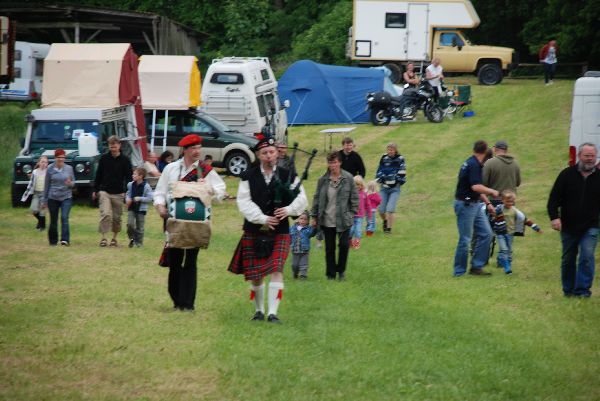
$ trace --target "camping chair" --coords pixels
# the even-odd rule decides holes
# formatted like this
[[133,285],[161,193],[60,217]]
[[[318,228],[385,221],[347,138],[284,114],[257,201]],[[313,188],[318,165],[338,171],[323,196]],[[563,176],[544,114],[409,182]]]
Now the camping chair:
[[456,105],[456,109],[455,113],[460,113],[470,108],[471,102],[471,89],[470,85],[456,85],[453,87],[454,93],[454,104]]

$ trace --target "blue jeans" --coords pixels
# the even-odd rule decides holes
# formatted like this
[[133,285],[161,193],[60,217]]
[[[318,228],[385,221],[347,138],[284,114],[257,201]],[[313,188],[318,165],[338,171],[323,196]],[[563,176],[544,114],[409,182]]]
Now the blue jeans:
[[362,233],[363,217],[354,217],[354,223],[352,227],[350,229],[350,235],[349,233],[350,238],[354,238],[361,239],[362,237]]
[[47,204],[50,214],[50,223],[48,231],[48,236],[50,245],[56,245],[58,242],[58,213],[60,208],[61,218],[61,241],[65,241],[70,242],[69,219],[69,215],[72,204],[72,198],[68,198],[61,201],[50,199],[48,199]]
[[395,187],[391,188],[387,188],[383,187],[380,189],[381,203],[379,206],[379,211],[382,215],[387,212],[394,213],[400,194],[400,185],[396,185]]
[[454,276],[461,276],[465,274],[467,267],[469,248],[474,230],[476,237],[476,243],[471,263],[471,269],[481,269],[487,264],[489,257],[489,250],[491,239],[493,234],[486,214],[480,203],[468,203],[464,201],[454,200],[454,209],[457,219],[457,225],[459,237],[454,259]]
[[376,228],[376,211],[377,210],[373,209],[371,215],[371,217],[367,217],[367,224],[366,231],[369,232],[374,232]]
[[498,265],[504,269],[505,273],[509,273],[512,272],[511,263],[512,265],[512,245],[514,237],[512,234],[497,234],[496,237],[499,249],[497,260]]
[[[591,296],[591,288],[594,277],[595,263],[594,254],[598,239],[599,228],[590,228],[582,234],[569,233],[561,231],[562,250],[561,269],[561,274],[563,291],[566,296],[574,295],[587,297]],[[579,252],[579,261],[576,260]]]

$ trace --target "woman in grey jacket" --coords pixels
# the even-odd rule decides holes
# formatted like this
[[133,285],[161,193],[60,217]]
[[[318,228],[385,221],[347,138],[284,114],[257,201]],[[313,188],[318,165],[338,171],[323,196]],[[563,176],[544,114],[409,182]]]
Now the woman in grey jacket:
[[73,169],[70,165],[65,164],[66,152],[62,149],[55,149],[55,162],[48,167],[45,180],[45,186],[42,199],[42,205],[48,207],[50,214],[50,225],[48,231],[49,242],[51,246],[56,246],[58,242],[58,211],[61,210],[61,245],[65,246],[69,246],[70,242],[69,221],[69,214],[72,204],[72,190],[75,180]]
[[[345,279],[346,264],[349,248],[349,231],[354,221],[354,217],[358,210],[359,202],[358,192],[352,175],[341,169],[341,160],[338,152],[330,152],[327,156],[328,170],[318,181],[311,213],[313,226],[320,226],[325,238],[326,274],[328,279],[333,280],[337,277],[340,281]],[[336,239],[336,233],[338,238],[338,262],[335,255]]]

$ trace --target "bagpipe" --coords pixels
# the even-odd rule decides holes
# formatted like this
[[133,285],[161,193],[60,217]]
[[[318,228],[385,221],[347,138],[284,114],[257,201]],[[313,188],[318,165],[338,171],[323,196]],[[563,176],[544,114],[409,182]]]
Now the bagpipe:
[[[300,149],[298,143],[294,142],[292,150],[292,154],[290,157],[290,165],[288,177],[285,181],[280,179],[279,174],[275,174],[274,203],[275,208],[287,206],[293,202],[300,192],[300,188],[304,180],[308,178],[308,172],[312,162],[317,153],[317,149],[314,149],[310,152]],[[298,183],[294,186],[295,177],[297,174],[295,164],[296,154],[299,151],[309,155],[306,165]]]

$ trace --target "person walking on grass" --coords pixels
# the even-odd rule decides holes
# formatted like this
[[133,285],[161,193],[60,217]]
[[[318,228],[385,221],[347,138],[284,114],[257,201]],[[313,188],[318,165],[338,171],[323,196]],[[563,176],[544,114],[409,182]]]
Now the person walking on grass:
[[[235,274],[243,274],[245,279],[252,282],[251,297],[254,301],[255,313],[252,320],[262,322],[265,318],[264,299],[265,287],[264,280],[266,276],[272,276],[268,288],[268,323],[280,323],[278,316],[278,308],[284,291],[283,270],[290,248],[290,232],[288,216],[299,216],[309,205],[302,185],[297,195],[290,193],[288,197],[283,194],[289,181],[294,189],[299,183],[299,179],[293,172],[277,166],[278,153],[273,138],[261,140],[255,147],[259,164],[243,172],[236,197],[239,210],[244,215],[243,234],[227,270]],[[283,198],[290,202],[286,205]]]
[[105,248],[108,244],[107,239],[107,234],[112,231],[112,238],[110,242],[110,247],[118,247],[117,237],[121,229],[121,219],[127,182],[132,175],[132,168],[130,160],[121,153],[121,144],[119,138],[114,135],[108,138],[108,143],[109,151],[100,157],[95,180],[95,190],[92,194],[92,199],[99,201],[100,218],[99,229],[101,236],[100,246]]
[[598,239],[598,230],[600,207],[600,173],[596,168],[597,146],[592,143],[583,143],[578,150],[578,163],[561,171],[552,188],[547,204],[547,208],[553,230],[559,231],[562,244],[561,271],[561,277],[563,293],[567,297],[590,297],[594,278],[595,264],[594,254]]
[[363,223],[364,219],[369,217],[371,212],[371,208],[369,204],[368,197],[366,192],[363,178],[357,175],[353,178],[359,195],[359,206],[354,218],[354,223],[350,231],[350,246],[354,249],[359,249],[362,237]]
[[30,209],[37,221],[36,230],[44,231],[46,227],[46,222],[45,209],[41,207],[41,199],[42,199],[45,186],[45,181],[48,165],[48,156],[40,156],[36,167],[33,171],[27,188],[21,199],[21,202],[26,202],[30,195],[32,197]]
[[341,163],[341,168],[350,173],[353,177],[358,175],[364,178],[366,173],[364,163],[361,157],[354,149],[355,145],[353,139],[350,137],[345,137],[342,141],[342,148],[339,152]]
[[[327,155],[328,168],[326,173],[319,178],[313,200],[311,214],[313,227],[320,227],[324,235],[325,244],[326,272],[327,279],[332,280],[338,279],[342,282],[346,277],[346,267],[349,249],[349,233],[354,221],[354,217],[358,210],[359,204],[359,197],[355,182],[351,174],[341,168],[341,161],[339,152],[333,151]],[[338,243],[338,257],[336,263],[336,236]]]
[[458,232],[459,236],[454,258],[453,275],[458,278],[466,273],[468,261],[469,249],[474,231],[476,238],[476,243],[473,252],[469,274],[483,276],[492,274],[483,270],[489,259],[489,250],[492,233],[489,220],[485,213],[485,208],[480,207],[483,201],[489,213],[493,213],[493,207],[486,195],[497,197],[499,192],[482,184],[482,164],[488,149],[487,142],[478,139],[473,146],[473,154],[462,165],[459,171],[454,203],[454,210],[456,215]]
[[72,204],[72,189],[75,184],[75,180],[73,168],[69,165],[65,164],[66,154],[65,150],[59,148],[54,151],[54,162],[48,168],[46,173],[43,196],[41,200],[42,208],[48,208],[50,215],[50,223],[48,231],[49,244],[55,247],[58,243],[58,215],[60,210],[61,220],[61,231],[60,242],[62,246],[70,246],[70,237],[69,216]]
[[380,159],[378,168],[376,174],[376,178],[381,186],[380,194],[381,198],[381,203],[379,207],[379,212],[383,222],[383,230],[385,234],[390,234],[393,226],[396,206],[400,196],[400,187],[406,183],[406,166],[404,157],[398,152],[398,148],[396,144],[392,142],[387,144],[386,153]]
[[132,181],[127,184],[126,201],[126,205],[128,209],[128,215],[127,230],[129,241],[129,248],[135,246],[139,247],[143,246],[145,218],[148,209],[148,205],[152,202],[153,198],[152,188],[145,179],[146,175],[146,169],[137,167],[133,172],[132,177]]
[[[202,145],[201,147],[202,138],[195,134],[188,134],[177,143],[181,148],[183,157],[174,162],[168,164],[164,169],[154,191],[154,203],[156,210],[162,219],[166,221],[174,201],[171,190],[173,184],[178,181],[207,183],[211,187],[213,194],[213,199],[221,200],[226,192],[226,185],[219,175],[209,166],[204,165],[200,160]],[[195,307],[197,280],[197,262],[199,247],[181,248],[171,246],[162,251],[167,255],[169,271],[168,280],[168,291],[172,301],[174,309],[187,312],[193,311]],[[169,232],[166,230],[167,242],[169,239]]]
[[316,235],[316,229],[309,225],[309,212],[305,211],[298,217],[297,222],[290,227],[292,262],[293,278],[296,279],[306,280],[309,264],[310,238]]
[[373,180],[367,184],[367,194],[368,202],[370,210],[370,214],[368,214],[368,218],[367,222],[366,233],[367,237],[371,237],[374,233],[376,228],[376,222],[377,210],[382,200],[380,195],[377,189],[377,181]]
[[525,226],[530,226],[536,233],[542,233],[540,227],[531,220],[526,217],[523,213],[514,206],[516,199],[516,195],[513,191],[505,190],[501,193],[502,203],[495,207],[493,225],[493,229],[496,236],[499,248],[497,259],[498,267],[502,267],[507,275],[512,275],[512,246],[514,236],[524,236]]
[[539,54],[539,59],[543,66],[544,72],[544,77],[545,85],[552,85],[557,64],[558,48],[555,40],[551,40],[541,48]]
[[[483,185],[496,190],[501,193],[507,190],[517,193],[517,189],[521,184],[521,179],[520,168],[518,163],[513,156],[508,154],[508,146],[507,142],[503,140],[498,140],[493,148],[494,156],[484,163],[482,173]],[[490,200],[495,207],[502,203],[502,199],[492,197]]]

